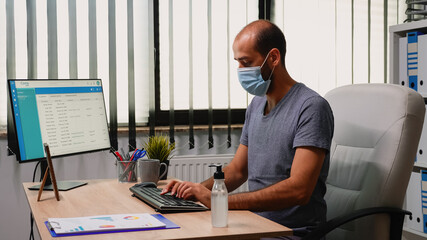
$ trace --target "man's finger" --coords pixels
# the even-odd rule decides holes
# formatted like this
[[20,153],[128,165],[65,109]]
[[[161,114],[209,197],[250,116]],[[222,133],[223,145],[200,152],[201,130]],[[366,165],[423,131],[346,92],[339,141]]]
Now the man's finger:
[[163,189],[161,193],[162,194],[164,194],[170,192],[171,188],[178,182],[175,180],[173,180],[167,184]]

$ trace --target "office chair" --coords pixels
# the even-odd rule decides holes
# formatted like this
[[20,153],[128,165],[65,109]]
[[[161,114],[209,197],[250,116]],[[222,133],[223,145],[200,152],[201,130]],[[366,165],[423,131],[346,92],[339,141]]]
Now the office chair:
[[422,96],[413,90],[402,86],[390,84],[356,84],[333,89],[325,95],[333,111],[335,122],[335,129],[330,154],[330,166],[325,199],[327,203],[327,222],[316,229],[303,239],[319,239],[326,234],[326,239],[401,239],[404,216],[411,213],[401,209],[416,155],[425,115],[425,105]]

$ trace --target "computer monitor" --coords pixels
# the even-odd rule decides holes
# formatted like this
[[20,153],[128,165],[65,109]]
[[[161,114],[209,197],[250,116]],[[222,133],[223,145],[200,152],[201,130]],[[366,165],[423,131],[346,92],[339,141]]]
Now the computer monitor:
[[[50,79],[46,80],[32,79],[9,79],[8,86],[10,99],[13,116],[15,144],[9,144],[9,148],[16,154],[17,160],[21,163],[45,159],[44,142],[49,145],[52,158],[110,149],[110,140],[105,106],[103,94],[102,81],[98,79]],[[58,185],[61,191],[60,183]]]

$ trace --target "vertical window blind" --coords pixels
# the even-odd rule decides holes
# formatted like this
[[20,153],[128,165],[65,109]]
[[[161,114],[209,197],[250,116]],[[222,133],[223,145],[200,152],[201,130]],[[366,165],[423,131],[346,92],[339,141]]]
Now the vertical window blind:
[[292,77],[308,86],[323,95],[331,89],[344,85],[358,83],[386,83],[388,78],[388,26],[402,23],[406,18],[405,13],[406,5],[404,1],[390,0],[311,0],[307,1],[274,1],[271,19],[284,31],[287,42],[287,48],[286,65]]
[[[214,109],[224,109],[228,107],[228,99],[232,108],[246,108],[247,104],[246,93],[239,84],[236,71],[237,64],[233,57],[232,44],[237,33],[248,23],[258,19],[258,0],[236,0],[232,1],[222,0],[193,1],[189,0],[178,1],[160,0],[160,22],[159,26],[160,32],[160,88],[161,110],[175,109],[180,110],[188,110],[191,104],[193,109],[209,109],[210,105]],[[227,91],[228,87],[233,91],[229,97]]]
[[[107,111],[111,130],[116,133],[112,135],[112,144],[117,146],[117,125],[131,124],[133,128],[136,123],[147,124],[148,118],[150,81],[154,78],[153,61],[154,55],[153,40],[153,4],[151,0],[140,1],[90,0],[86,1],[70,0],[66,1],[48,0],[0,0],[0,84],[6,86],[6,79],[36,79],[100,78],[103,82]],[[6,88],[2,86],[1,91],[0,125],[6,126]],[[131,130],[132,135],[136,134]]]
[[[209,146],[213,145],[212,124],[228,124],[242,122],[244,111],[252,97],[241,88],[236,75],[237,64],[233,58],[232,45],[235,35],[248,23],[261,17],[269,19],[283,29],[287,42],[286,66],[292,77],[324,95],[327,91],[342,85],[366,82],[387,82],[388,69],[388,26],[402,23],[406,18],[404,14],[406,7],[404,1],[392,0],[319,0],[297,1],[232,0],[153,0],[128,1],[110,0],[67,1],[49,0],[0,0],[0,85],[6,86],[6,80],[17,78],[99,78],[103,80],[105,100],[111,128],[115,135],[112,145],[117,145],[117,129],[121,124],[128,125],[130,138],[135,139],[134,129],[137,124],[150,126],[150,135],[156,125],[170,125],[170,134],[173,140],[174,124],[190,125],[189,147],[194,147],[193,124],[209,124]],[[6,126],[6,87],[1,87],[0,95],[0,126]]]
[[[156,110],[160,112],[164,112],[163,117],[159,117],[159,124],[170,125],[171,142],[173,140],[174,124],[189,124],[189,147],[194,148],[194,139],[193,126],[194,122],[208,125],[208,135],[207,143],[209,148],[213,147],[213,138],[212,125],[219,122],[228,124],[228,132],[227,143],[230,147],[230,124],[237,119],[242,123],[244,118],[244,110],[248,104],[248,96],[238,83],[236,71],[238,64],[234,61],[231,47],[235,36],[247,23],[258,19],[259,9],[259,1],[255,0],[214,0],[198,1],[186,0],[180,1],[160,0],[159,8],[160,88],[159,92],[160,98]],[[242,114],[238,118],[232,117],[232,109],[240,109]],[[166,113],[170,114],[167,122],[161,121],[166,118]]]

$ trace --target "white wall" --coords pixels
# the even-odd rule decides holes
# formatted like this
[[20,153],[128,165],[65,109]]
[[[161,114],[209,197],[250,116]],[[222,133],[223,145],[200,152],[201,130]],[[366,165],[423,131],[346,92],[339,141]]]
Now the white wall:
[[[23,182],[31,182],[36,162],[21,164],[17,162],[15,156],[7,156],[7,141],[5,137],[0,137],[0,239],[17,240],[28,239],[30,232],[30,210],[22,185]],[[93,179],[112,178],[116,178],[115,160],[112,155],[106,151],[69,157],[59,158],[53,160],[57,180]],[[207,131],[195,131],[195,148],[191,150],[188,149],[188,137],[186,132],[179,132],[175,134],[177,149],[174,155],[196,155],[211,154],[234,153],[238,147],[241,130],[232,130],[232,144],[231,148],[227,148],[226,142],[227,136],[227,130],[218,130],[214,132],[214,148],[208,149],[207,141],[208,137]],[[119,147],[127,148],[127,135],[121,135],[119,138]],[[140,147],[142,141],[146,140],[145,136],[137,136],[137,147]],[[36,239],[41,239],[35,226],[34,234]],[[40,177],[40,170],[39,167],[36,176],[36,182]]]

